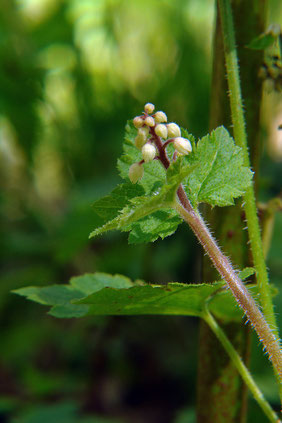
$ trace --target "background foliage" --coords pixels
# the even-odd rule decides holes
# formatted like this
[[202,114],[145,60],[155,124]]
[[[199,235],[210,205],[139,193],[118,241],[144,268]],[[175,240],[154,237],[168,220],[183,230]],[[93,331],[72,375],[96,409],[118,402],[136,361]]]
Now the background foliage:
[[[10,294],[10,290],[30,285],[45,285],[49,283],[66,283],[70,277],[87,272],[123,273],[133,279],[140,278],[153,283],[201,281],[199,249],[191,233],[182,225],[174,237],[150,244],[129,246],[125,234],[114,233],[89,241],[88,236],[93,226],[92,203],[120,182],[116,168],[116,159],[120,155],[125,122],[139,113],[145,102],[150,101],[166,112],[171,121],[176,121],[199,138],[208,132],[210,82],[214,4],[211,0],[140,1],[110,0],[2,0],[0,4],[0,208],[1,217],[0,240],[1,262],[0,302],[1,324],[0,365],[0,421],[33,423],[48,421],[95,423],[126,422],[193,422],[197,347],[197,320],[185,317],[89,317],[77,321],[57,320],[45,314],[41,307]],[[266,87],[264,106],[264,156],[261,169],[260,200],[264,201],[281,194],[281,179],[282,141],[274,136],[278,123],[282,123],[281,98]],[[252,366],[263,391],[274,405],[278,401],[268,367],[254,342]],[[279,286],[282,268],[280,242],[282,231],[282,218],[277,215],[273,242],[268,258],[271,280]],[[282,17],[280,1],[272,1],[269,19]],[[252,417],[262,422],[264,418],[252,403]]]

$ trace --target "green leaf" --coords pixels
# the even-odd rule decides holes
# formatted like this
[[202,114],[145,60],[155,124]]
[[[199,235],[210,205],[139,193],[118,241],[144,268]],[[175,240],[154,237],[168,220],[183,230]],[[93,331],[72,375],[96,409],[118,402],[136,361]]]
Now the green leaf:
[[111,275],[103,273],[96,273],[94,274],[87,274],[80,276],[71,278],[69,285],[55,285],[44,287],[30,287],[22,288],[12,291],[17,294],[25,297],[35,302],[45,305],[53,306],[50,312],[50,314],[56,317],[81,317],[87,314],[88,310],[88,307],[84,305],[79,306],[71,303],[72,301],[87,297],[89,295],[106,287],[112,287],[118,289],[132,287],[132,281],[124,276],[116,275]]
[[241,271],[239,273],[239,275],[238,275],[241,280],[245,280],[246,279],[250,276],[256,273],[256,272],[255,268],[251,267],[247,267],[245,268]]
[[172,209],[164,209],[156,212],[139,220],[132,225],[131,231],[129,235],[129,244],[136,244],[140,243],[153,242],[159,238],[163,239],[168,236],[172,235],[176,230],[178,226],[182,221],[176,212]]
[[251,183],[252,173],[248,168],[243,165],[243,156],[241,148],[235,145],[232,138],[224,127],[219,127],[209,135],[202,138],[197,144],[196,150],[189,156],[186,157],[187,166],[195,165],[195,168],[185,182],[185,189],[190,200],[194,207],[203,202],[211,205],[226,206],[234,204],[234,199],[243,195],[246,189]]
[[[209,301],[209,309],[219,318],[227,320],[240,320],[243,314],[235,302],[234,298],[223,282],[216,282],[212,284],[200,284],[194,285],[190,284],[172,283],[165,285],[150,285],[140,281],[133,282],[129,279],[120,275],[111,275],[103,273],[94,273],[72,278],[69,285],[55,285],[43,288],[37,287],[24,288],[12,291],[38,303],[51,306],[50,314],[56,317],[66,318],[75,317],[82,317],[88,315],[150,315],[154,314],[161,315],[184,315],[201,317],[205,307],[206,301]],[[257,289],[253,286],[252,293],[257,295]]]
[[94,237],[110,230],[114,230],[129,231],[133,228],[132,224],[158,210],[162,208],[166,208],[170,206],[165,197],[164,192],[151,197],[150,196],[146,197],[137,197],[131,200],[127,206],[122,209],[117,217],[109,221],[104,225],[98,228],[91,232],[90,237]]
[[257,50],[263,50],[269,47],[274,43],[277,38],[278,37],[270,33],[265,33],[261,34],[252,40],[246,47],[250,49]]
[[144,190],[141,186],[137,184],[133,184],[129,182],[119,185],[108,195],[94,202],[93,207],[94,212],[101,218],[102,218],[104,223],[117,217],[120,210],[124,208],[129,202],[133,198],[141,196],[145,194]]
[[[172,164],[171,168],[167,174],[167,180],[159,190],[155,192],[150,196],[141,196],[130,199],[127,205],[119,212],[118,216],[97,228],[89,236],[94,237],[110,230],[133,231],[130,241],[132,243],[146,242],[156,240],[159,236],[163,239],[166,236],[171,235],[182,221],[178,216],[176,212],[172,209],[175,198],[176,190],[181,182],[187,175],[193,171],[194,166],[185,166],[182,170],[181,165],[183,158],[180,157],[177,161]],[[164,213],[155,213],[162,209],[169,209],[162,212]],[[111,202],[109,197],[106,202],[107,204]],[[155,214],[148,218],[150,214]]]

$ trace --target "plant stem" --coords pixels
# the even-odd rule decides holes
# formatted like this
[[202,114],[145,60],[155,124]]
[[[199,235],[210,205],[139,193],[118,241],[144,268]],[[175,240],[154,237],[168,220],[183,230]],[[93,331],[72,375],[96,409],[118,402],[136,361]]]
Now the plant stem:
[[231,290],[237,302],[244,311],[257,333],[267,352],[279,377],[280,384],[282,379],[282,356],[279,343],[276,338],[275,334],[271,330],[263,315],[245,286],[236,273],[227,257],[221,251],[202,218],[199,213],[193,209],[188,211],[185,207],[176,200],[173,207],[188,224],[195,234],[210,258],[216,268]]
[[[239,75],[238,64],[235,42],[234,29],[231,8],[229,0],[219,0],[219,6],[221,17],[224,43],[225,55],[230,101],[235,142],[243,149],[244,161],[245,166],[250,167],[250,162],[248,153],[247,140],[243,110]],[[266,319],[278,338],[278,330],[274,313],[270,289],[269,288],[268,277],[263,252],[256,206],[254,191],[254,187],[250,186],[247,190],[244,197],[245,202],[244,206],[254,263],[257,273],[257,278],[258,288],[260,295],[260,299]]]
[[259,389],[246,366],[244,364],[239,355],[223,331],[209,311],[207,306],[203,317],[206,322],[219,340],[229,356],[232,360],[238,371],[256,400],[265,414],[268,418],[270,422],[275,423],[281,423],[281,421],[265,399],[262,393]]

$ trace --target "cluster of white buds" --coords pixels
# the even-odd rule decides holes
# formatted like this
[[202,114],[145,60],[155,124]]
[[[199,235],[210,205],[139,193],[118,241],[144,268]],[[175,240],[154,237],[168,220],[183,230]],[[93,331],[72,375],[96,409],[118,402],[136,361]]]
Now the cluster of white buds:
[[[129,177],[132,183],[137,183],[143,176],[144,172],[143,167],[143,163],[148,163],[157,158],[164,164],[163,159],[164,155],[166,157],[165,151],[166,146],[171,143],[175,149],[175,158],[178,155],[186,155],[192,152],[192,147],[189,139],[181,137],[181,129],[175,122],[167,123],[167,115],[162,111],[158,111],[154,113],[155,107],[152,103],[147,103],[144,107],[144,114],[137,116],[133,119],[133,123],[137,131],[137,135],[135,138],[135,145],[142,153],[142,160],[138,163],[134,163],[129,170]],[[162,140],[166,140],[164,144]]]

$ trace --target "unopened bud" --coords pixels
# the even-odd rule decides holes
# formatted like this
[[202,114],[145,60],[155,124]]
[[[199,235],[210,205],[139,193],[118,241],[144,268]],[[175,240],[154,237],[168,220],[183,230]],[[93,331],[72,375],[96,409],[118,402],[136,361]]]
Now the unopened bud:
[[167,117],[165,113],[161,111],[159,111],[154,114],[155,121],[158,123],[162,123],[167,122]]
[[170,123],[165,126],[167,126],[168,134],[168,138],[179,137],[181,136],[181,131],[179,126],[175,123]]
[[136,149],[137,147],[140,151],[141,150],[143,146],[146,142],[146,138],[143,137],[139,135],[138,134],[135,138],[135,143]]
[[155,126],[155,121],[153,117],[149,116],[147,117],[146,117],[145,121],[144,121],[147,126],[151,127]]
[[157,135],[165,139],[167,138],[168,133],[166,125],[162,124],[157,124],[159,125],[156,125],[155,131],[156,135]]
[[134,184],[136,183],[143,177],[144,171],[142,164],[136,163],[135,163],[131,165],[129,169],[129,174],[128,174],[130,181]]
[[137,128],[139,128],[143,126],[144,122],[144,120],[139,116],[138,116],[134,118],[133,121],[133,125]]
[[143,146],[142,151],[142,156],[144,160],[146,163],[150,162],[155,158],[156,154],[156,149],[154,145],[147,143]]
[[176,150],[181,154],[185,155],[189,154],[192,150],[192,147],[190,142],[188,139],[181,137],[177,137],[176,139],[175,137],[173,144]]
[[153,112],[155,108],[154,104],[150,103],[147,103],[144,107],[144,111],[149,114],[153,113]]
[[149,132],[149,128],[146,126],[143,127],[138,129],[138,132],[136,137],[135,138],[135,146],[139,149],[141,149],[145,143],[146,143]]

